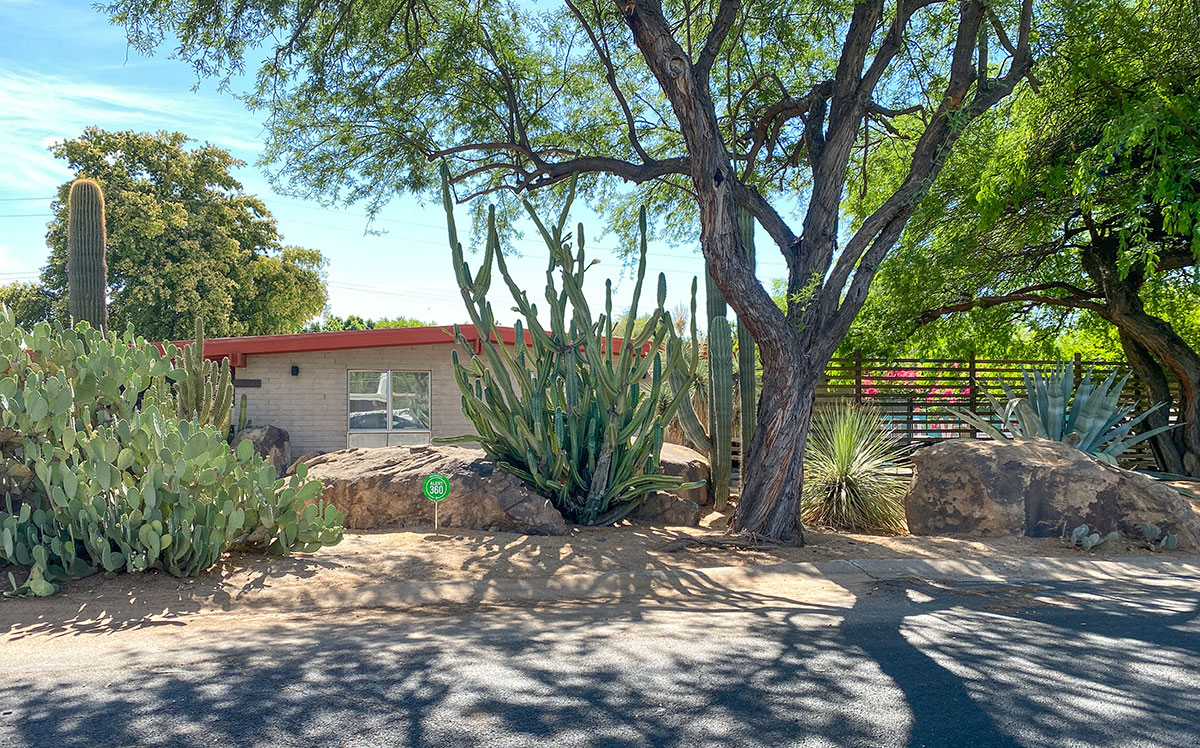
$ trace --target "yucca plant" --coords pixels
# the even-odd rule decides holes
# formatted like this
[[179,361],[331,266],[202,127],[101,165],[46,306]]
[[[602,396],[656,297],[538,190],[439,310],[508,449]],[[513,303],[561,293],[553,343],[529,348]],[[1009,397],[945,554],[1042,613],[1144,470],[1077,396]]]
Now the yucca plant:
[[994,411],[1001,419],[999,428],[979,415],[950,408],[949,412],[996,440],[1010,439],[1006,431],[1014,436],[1047,439],[1068,444],[1103,462],[1115,465],[1118,456],[1133,446],[1173,427],[1168,425],[1132,434],[1134,428],[1166,403],[1159,403],[1133,417],[1137,404],[1122,406],[1118,400],[1129,377],[1128,372],[1117,381],[1118,371],[1114,370],[1103,381],[1095,382],[1091,368],[1081,379],[1077,388],[1074,383],[1074,363],[1068,363],[1047,373],[1029,369],[1022,370],[1026,396],[1018,396],[1003,380],[999,383],[1008,401],[1003,404],[988,391],[983,392]]
[[804,479],[801,507],[803,522],[846,530],[902,533],[907,531],[903,500],[909,482],[907,476],[896,474],[895,467],[905,459],[904,451],[892,438],[879,412],[871,407],[854,404],[843,404],[818,409],[806,444]]

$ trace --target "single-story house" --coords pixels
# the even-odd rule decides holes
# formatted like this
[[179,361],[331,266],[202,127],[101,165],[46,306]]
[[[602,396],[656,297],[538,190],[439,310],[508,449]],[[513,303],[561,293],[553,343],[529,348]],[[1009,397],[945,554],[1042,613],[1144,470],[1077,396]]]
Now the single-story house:
[[[246,396],[248,418],[256,425],[272,425],[289,431],[293,455],[355,447],[429,444],[432,438],[474,434],[474,427],[461,411],[461,394],[454,378],[451,352],[456,348],[452,326],[442,326],[208,339],[205,344],[205,357],[216,361],[228,356],[233,369],[235,390],[234,419],[242,396]],[[460,328],[470,344],[480,348],[480,336],[471,324]],[[516,338],[513,328],[500,328],[500,336],[511,346]]]

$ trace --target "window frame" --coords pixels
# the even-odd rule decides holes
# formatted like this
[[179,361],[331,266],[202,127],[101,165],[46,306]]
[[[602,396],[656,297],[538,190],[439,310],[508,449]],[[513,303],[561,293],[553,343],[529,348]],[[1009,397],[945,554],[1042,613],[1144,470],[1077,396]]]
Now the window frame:
[[[426,434],[432,436],[433,411],[432,386],[433,382],[432,371],[425,369],[347,369],[346,378],[347,434]],[[429,427],[424,429],[406,428],[393,428],[393,372],[408,374],[424,374],[427,378],[427,390],[429,409]],[[353,414],[350,410],[351,394],[350,384],[352,375],[358,373],[386,374],[386,387],[385,428],[352,428],[350,419]]]

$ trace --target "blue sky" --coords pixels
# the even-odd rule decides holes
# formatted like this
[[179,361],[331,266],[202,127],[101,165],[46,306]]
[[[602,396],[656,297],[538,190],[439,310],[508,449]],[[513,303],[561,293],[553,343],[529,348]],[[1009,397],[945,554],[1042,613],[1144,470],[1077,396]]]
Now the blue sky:
[[[265,137],[259,114],[249,112],[231,95],[217,91],[214,81],[198,81],[188,64],[168,59],[165,51],[150,59],[127,47],[122,28],[114,27],[85,0],[0,0],[0,24],[7,40],[0,53],[0,283],[35,279],[47,256],[44,238],[51,195],[72,174],[46,150],[51,143],[79,135],[88,124],[114,130],[175,130],[226,149],[249,164],[236,173],[247,191],[262,198],[275,217],[286,242],[321,250],[326,257],[332,313],[373,317],[405,315],[445,325],[466,319],[450,263],[442,208],[406,195],[394,197],[373,228],[387,232],[381,236],[363,233],[368,224],[361,207],[334,209],[274,192],[256,163]],[[703,272],[701,257],[691,248],[651,244],[648,262],[650,270],[667,272],[670,305],[686,302],[692,276]],[[619,307],[627,306],[633,284],[613,250],[615,238],[600,236],[590,242],[601,263],[589,274],[594,305],[602,305],[604,276],[613,277]],[[510,267],[526,288],[539,289],[544,281],[545,253],[531,231],[514,245],[523,256],[510,260]],[[784,274],[783,260],[775,254],[760,261],[760,276],[767,279]],[[503,288],[494,286],[492,298],[498,309],[508,309]],[[596,230],[600,223],[583,212],[573,217]],[[459,224],[469,223],[466,206],[459,206]]]

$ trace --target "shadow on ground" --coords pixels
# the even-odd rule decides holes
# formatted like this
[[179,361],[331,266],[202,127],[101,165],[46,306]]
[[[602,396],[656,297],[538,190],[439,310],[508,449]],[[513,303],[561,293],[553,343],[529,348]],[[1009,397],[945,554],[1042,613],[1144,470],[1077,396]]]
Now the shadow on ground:
[[[50,653],[42,663],[12,662],[0,653],[7,675],[0,688],[0,744],[21,746],[234,745],[307,746],[541,745],[570,746],[1046,746],[1176,746],[1200,743],[1200,590],[1123,584],[1057,584],[1018,587],[905,581],[881,583],[809,600],[727,589],[696,573],[673,596],[643,595],[604,604],[469,606],[357,615],[208,617],[165,632],[112,622],[113,636],[53,640],[80,649]],[[50,633],[81,633],[64,624]]]

